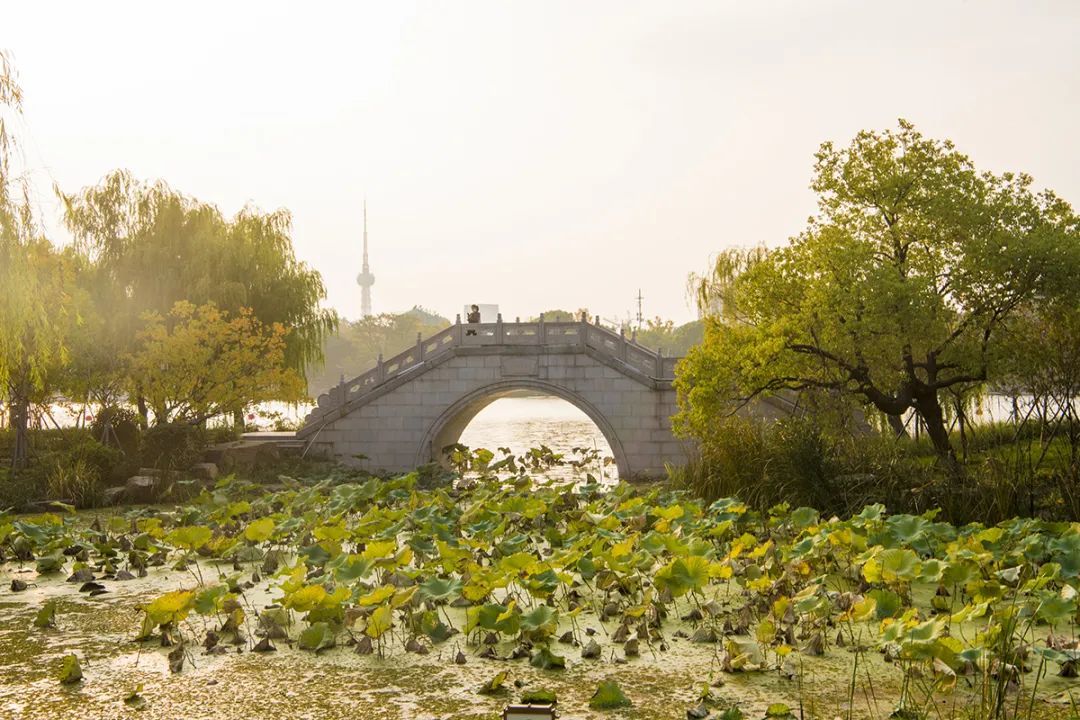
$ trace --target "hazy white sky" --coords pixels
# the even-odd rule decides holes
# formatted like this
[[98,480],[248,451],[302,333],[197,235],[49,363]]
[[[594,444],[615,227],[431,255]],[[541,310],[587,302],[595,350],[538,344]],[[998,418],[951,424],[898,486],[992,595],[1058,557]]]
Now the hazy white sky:
[[641,287],[647,315],[692,319],[684,288],[687,272],[704,268],[710,255],[726,245],[777,244],[801,229],[814,204],[808,185],[813,152],[824,139],[846,142],[859,128],[891,126],[902,115],[929,135],[951,138],[985,170],[1024,170],[1074,203],[1080,203],[1080,42],[1080,1],[787,2],[569,1],[284,3],[280,2],[8,2],[0,4],[0,45],[12,51],[25,92],[29,150],[45,215],[55,212],[48,183],[75,191],[118,167],[167,182],[232,214],[248,200],[267,210],[284,206],[293,212],[297,253],[324,274],[331,304],[348,317],[358,316],[362,198],[368,197],[375,312],[425,305],[451,317],[467,302],[499,303],[507,319],[554,307],[586,307],[606,317],[625,316]]

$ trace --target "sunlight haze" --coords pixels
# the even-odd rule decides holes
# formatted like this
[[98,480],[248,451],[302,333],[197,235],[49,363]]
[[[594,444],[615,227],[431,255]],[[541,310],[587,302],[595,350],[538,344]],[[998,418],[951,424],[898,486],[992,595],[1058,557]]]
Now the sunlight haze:
[[808,186],[814,151],[824,139],[846,143],[858,129],[891,127],[904,116],[928,136],[950,138],[985,171],[1023,170],[1070,201],[1080,200],[1080,176],[1075,135],[1080,99],[1079,2],[790,2],[620,2],[359,3],[17,3],[7,7],[0,46],[10,48],[25,93],[26,153],[49,234],[64,240],[51,185],[74,192],[119,167],[216,204],[229,216],[246,203],[292,211],[297,254],[324,275],[330,303],[346,317],[358,317],[363,199],[368,202],[374,312],[402,311],[418,303],[452,318],[465,303],[498,303],[507,319],[548,309],[585,307],[606,318],[626,318],[641,288],[645,314],[685,321],[695,316],[685,294],[685,278],[726,245],[777,244],[801,230],[815,203]]

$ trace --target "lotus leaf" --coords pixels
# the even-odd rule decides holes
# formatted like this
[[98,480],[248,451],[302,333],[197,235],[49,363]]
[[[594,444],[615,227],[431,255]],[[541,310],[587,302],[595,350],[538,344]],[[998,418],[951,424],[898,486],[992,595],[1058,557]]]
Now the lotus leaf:
[[565,658],[552,653],[548,647],[542,645],[533,655],[530,660],[530,665],[536,668],[545,670],[556,669],[565,669],[566,663]]
[[188,590],[178,590],[166,593],[150,602],[142,608],[148,619],[156,625],[162,625],[175,624],[183,620],[195,606],[195,592]]
[[507,691],[504,685],[508,675],[507,671],[501,671],[495,675],[489,680],[482,684],[478,690],[481,694],[492,695],[504,693]]
[[260,543],[269,540],[275,528],[274,520],[268,517],[264,517],[253,521],[247,525],[243,533],[245,539],[252,543]]
[[311,650],[317,652],[324,649],[333,647],[336,643],[335,633],[326,622],[316,622],[305,629],[299,636],[298,645],[301,649]]
[[606,680],[601,682],[592,696],[589,703],[589,707],[593,709],[614,709],[631,706],[632,702],[623,692],[619,685],[614,680]]
[[373,639],[378,639],[392,627],[392,608],[388,605],[380,605],[369,617],[365,630],[365,634]]
[[521,616],[521,628],[527,631],[544,635],[548,635],[552,634],[556,631],[558,623],[558,614],[556,610],[546,605],[538,605],[529,612]]
[[299,612],[307,612],[318,606],[326,598],[328,594],[324,586],[317,584],[302,586],[290,594],[285,599],[284,606]]
[[197,550],[211,540],[213,534],[209,527],[201,526],[182,526],[168,533],[165,540],[174,546],[191,551]]
[[460,579],[456,578],[447,578],[432,577],[420,585],[420,594],[425,599],[445,602],[460,596],[462,588],[462,583]]

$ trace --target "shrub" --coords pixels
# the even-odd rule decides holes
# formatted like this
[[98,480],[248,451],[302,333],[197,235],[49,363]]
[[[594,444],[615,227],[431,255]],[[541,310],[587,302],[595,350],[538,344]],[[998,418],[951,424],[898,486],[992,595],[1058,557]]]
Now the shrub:
[[699,444],[699,452],[685,467],[668,469],[672,482],[710,502],[720,497],[737,497],[754,507],[763,510],[781,503],[797,506],[812,506],[825,513],[847,514],[858,511],[867,504],[881,501],[890,507],[907,507],[918,501],[915,495],[925,481],[923,472],[895,441],[872,435],[837,434],[826,430],[810,416],[795,416],[778,421],[768,422],[737,417],[726,418],[715,425],[709,438]]
[[238,438],[238,434],[234,426],[220,425],[215,427],[207,428],[203,434],[205,443],[211,445],[236,441]]
[[102,489],[109,478],[125,471],[123,455],[118,449],[106,446],[93,439],[87,430],[68,428],[69,429],[36,431],[31,435],[33,452],[30,465],[14,473],[6,470],[0,481],[0,508],[11,507],[25,509],[32,501],[55,500],[71,503],[79,507],[97,506],[101,499]]
[[136,413],[129,408],[103,408],[98,412],[90,426],[93,438],[110,446],[114,445],[129,458],[134,458],[138,456],[141,432],[141,428]]
[[273,430],[277,432],[283,432],[296,431],[302,428],[304,424],[303,419],[295,420],[282,416],[277,416],[273,422]]
[[173,471],[185,469],[199,461],[205,445],[202,431],[197,427],[184,423],[169,423],[154,426],[144,433],[141,451],[142,462],[145,466],[157,468],[166,471]]
[[77,462],[83,463],[96,472],[99,479],[104,480],[110,477],[122,463],[123,457],[121,450],[103,444],[93,439],[82,438],[75,441],[71,446],[56,452],[71,464]]
[[66,502],[80,508],[94,507],[101,503],[102,495],[101,470],[82,458],[74,458],[68,461],[56,460],[49,472],[46,481],[46,497],[50,500]]
[[958,524],[975,521],[992,524],[1017,516],[1032,516],[1055,520],[1074,520],[1080,517],[1080,493],[1077,489],[1080,465],[1072,460],[1062,441],[1041,447],[1025,438],[1026,428],[1014,439],[1015,431],[995,424],[969,431],[968,459],[958,476],[942,465],[927,442],[896,439],[876,434],[845,433],[824,427],[811,415],[772,422],[729,417],[715,424],[709,437],[698,444],[698,455],[683,467],[669,468],[669,480],[675,485],[689,490],[710,502],[719,497],[737,497],[759,510],[781,503],[812,506],[824,514],[855,515],[867,504],[882,502],[892,513],[922,513],[938,507],[941,519]]
[[42,499],[42,484],[39,474],[21,470],[18,474],[13,475],[8,467],[0,467],[0,513],[9,510],[18,512],[25,511],[30,503]]

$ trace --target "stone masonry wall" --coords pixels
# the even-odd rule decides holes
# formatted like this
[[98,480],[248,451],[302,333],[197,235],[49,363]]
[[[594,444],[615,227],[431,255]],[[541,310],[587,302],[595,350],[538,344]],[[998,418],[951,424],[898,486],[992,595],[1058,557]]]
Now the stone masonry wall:
[[384,392],[377,392],[345,415],[326,424],[317,435],[316,445],[350,464],[358,464],[371,470],[407,471],[432,458],[432,452],[457,439],[462,428],[488,400],[513,389],[532,389],[564,397],[591,416],[610,442],[622,477],[663,476],[665,462],[678,463],[686,459],[686,445],[671,434],[670,416],[676,411],[675,392],[667,385],[655,386],[636,379],[582,349],[499,348],[461,349],[427,369],[417,369],[415,379],[399,378]]

